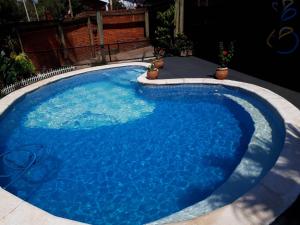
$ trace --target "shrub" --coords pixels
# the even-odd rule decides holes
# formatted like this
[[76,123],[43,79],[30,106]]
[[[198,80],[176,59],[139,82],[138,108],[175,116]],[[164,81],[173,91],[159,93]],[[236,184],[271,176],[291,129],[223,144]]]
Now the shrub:
[[169,53],[171,48],[172,48],[173,43],[174,25],[174,20],[175,8],[173,4],[170,8],[163,12],[158,12],[157,18],[159,26],[156,27],[154,37],[152,40],[152,44],[154,47],[155,54],[163,52],[164,53]]
[[152,44],[154,48],[154,54],[156,58],[160,58],[161,56],[168,55],[181,55],[181,52],[184,51],[192,50],[193,46],[192,42],[185,34],[181,33],[177,34],[174,38],[174,27],[175,29],[174,23],[175,9],[174,5],[171,5],[170,8],[163,12],[158,12],[157,18],[159,26],[157,26],[155,30],[154,37],[152,40]]
[[148,72],[153,71],[157,70],[158,69],[154,67],[156,66],[152,63],[147,67],[147,71],[150,71]]
[[0,88],[2,88],[2,87],[12,83],[16,81],[16,74],[13,68],[13,60],[5,55],[4,51],[1,51],[0,58]]
[[6,55],[4,51],[1,51],[0,58],[0,81],[2,86],[5,86],[13,83],[19,80],[30,77],[34,75],[35,75],[35,70],[34,66],[31,61],[26,55],[27,54],[23,53],[17,54],[13,52],[9,57]]
[[219,51],[218,55],[219,59],[219,63],[221,67],[227,67],[232,60],[232,59],[234,55],[234,43],[235,42],[231,41],[226,49],[225,45],[223,41],[220,41],[219,44]]
[[193,44],[191,40],[184,34],[183,33],[179,33],[175,36],[174,45],[174,51],[176,55],[180,55],[181,50],[182,51],[185,51],[192,50],[193,46]]
[[11,58],[13,58],[15,62],[15,69],[18,75],[18,78],[21,79],[27,78],[33,76],[35,73],[35,68],[31,61],[27,56],[25,53],[20,53],[19,55],[15,55]]

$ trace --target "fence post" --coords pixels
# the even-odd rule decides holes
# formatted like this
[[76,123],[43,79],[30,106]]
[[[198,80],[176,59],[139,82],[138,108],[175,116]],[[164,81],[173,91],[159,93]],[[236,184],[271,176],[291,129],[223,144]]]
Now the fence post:
[[64,60],[68,58],[68,48],[67,50],[64,34],[64,32],[61,24],[58,24],[58,28],[60,39],[62,45],[63,51],[62,50],[63,54],[63,58]]
[[95,57],[95,52],[93,48],[91,47],[94,46],[94,40],[92,28],[91,21],[90,17],[88,17],[87,26],[88,26],[89,34],[89,38],[91,50],[91,57]]
[[146,38],[149,38],[149,14],[147,9],[145,12],[145,34]]
[[96,13],[97,23],[98,30],[100,41],[100,45],[102,61],[103,64],[106,64],[106,57],[104,45],[104,41],[103,24],[103,18],[99,10],[98,9]]

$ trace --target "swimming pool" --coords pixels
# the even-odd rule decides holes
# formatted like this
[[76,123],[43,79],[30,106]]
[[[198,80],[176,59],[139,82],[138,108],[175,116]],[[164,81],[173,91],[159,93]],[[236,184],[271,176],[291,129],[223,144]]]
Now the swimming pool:
[[[159,88],[150,86],[145,87],[136,83],[136,78],[146,70],[141,67],[124,67],[85,74],[59,81],[43,87],[36,91],[26,95],[10,108],[2,117],[0,123],[1,131],[0,135],[2,155],[2,175],[1,186],[27,201],[56,215],[94,224],[143,224],[171,214],[206,198],[226,181],[240,162],[252,139],[259,122],[263,123],[258,136],[272,153],[264,163],[250,183],[254,185],[273,165],[280,152],[284,138],[283,123],[272,107],[257,97],[239,89],[219,86],[195,85],[164,86]],[[239,195],[247,190],[235,190]]]

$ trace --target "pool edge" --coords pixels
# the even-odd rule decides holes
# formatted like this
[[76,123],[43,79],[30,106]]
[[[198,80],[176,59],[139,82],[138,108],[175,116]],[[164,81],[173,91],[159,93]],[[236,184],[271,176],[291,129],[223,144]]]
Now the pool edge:
[[[279,113],[283,119],[286,127],[286,135],[283,149],[276,163],[266,176],[262,179],[260,183],[247,193],[231,204],[215,210],[205,215],[183,223],[175,223],[178,224],[203,224],[207,225],[212,224],[237,224],[244,225],[266,224],[274,220],[282,212],[292,204],[300,192],[300,176],[298,171],[300,170],[299,157],[296,152],[300,150],[300,139],[294,136],[300,135],[300,111],[292,104],[280,96],[264,88],[251,84],[228,80],[218,80],[206,78],[195,78],[147,80],[146,77],[145,73],[137,79],[139,83],[155,85],[164,84],[216,84],[241,88],[258,95],[270,103]],[[77,222],[54,216],[24,201],[0,188],[1,203],[0,206],[0,224],[16,224],[14,218],[18,221],[22,221],[23,225],[31,225],[36,224],[40,225],[55,224],[67,225],[84,223]],[[0,115],[6,111],[9,107],[13,103],[22,96],[43,86],[62,79],[88,72],[105,69],[128,66],[142,66],[146,67],[150,64],[139,62],[126,63],[101,66],[78,70],[66,73],[52,77],[22,88],[0,99]],[[274,212],[268,212],[261,210],[262,204],[269,205],[267,204],[277,204]],[[290,182],[286,183],[282,181],[278,183],[278,178],[273,176],[277,174],[289,179]],[[249,207],[245,207],[244,203],[249,201],[253,202]],[[28,218],[34,218],[36,223],[34,223]],[[294,130],[288,127],[293,125],[295,126]],[[287,167],[282,170],[285,165]]]
[[[300,154],[300,110],[281,96],[267,89],[253,84],[229,80],[220,80],[208,78],[192,78],[166,79],[148,80],[145,73],[138,78],[138,82],[144,85],[163,85],[196,84],[208,84],[229,86],[242,89],[255,94],[268,102],[277,111],[284,121],[286,132],[283,148],[275,164],[256,186],[232,203],[217,209],[205,215],[181,222],[168,224],[185,225],[190,225],[194,224],[201,225],[221,225],[225,224],[244,225],[257,225],[268,224],[273,221],[296,200],[300,192]],[[163,225],[168,223],[159,223]]]

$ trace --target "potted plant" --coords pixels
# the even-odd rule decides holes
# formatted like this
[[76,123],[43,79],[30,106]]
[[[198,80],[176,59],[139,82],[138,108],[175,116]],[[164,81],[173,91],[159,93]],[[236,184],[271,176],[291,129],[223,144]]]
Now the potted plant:
[[158,47],[156,48],[154,48],[154,55],[156,59],[152,62],[154,64],[155,68],[158,68],[159,69],[164,67],[164,61],[163,57],[164,51],[162,48]]
[[174,52],[176,52],[176,55],[183,56],[187,56],[186,47],[186,42],[187,38],[184,34],[180,33],[179,33],[175,36],[174,45]]
[[192,56],[193,54],[193,44],[191,40],[189,40],[188,39],[186,48],[187,50],[187,56]]
[[158,77],[159,69],[155,67],[153,63],[152,63],[148,66],[147,71],[147,77],[145,78],[150,79],[157,79]]
[[161,57],[167,55],[165,54],[170,54],[173,46],[174,37],[173,39],[175,26],[174,25],[174,19],[175,9],[174,5],[171,5],[168,9],[162,12],[157,12],[157,24],[158,24],[155,29],[154,34],[151,38],[151,44],[153,45],[155,53],[159,52]]
[[186,35],[182,33],[178,33],[175,38],[174,43],[174,51],[175,51],[177,55],[182,56],[187,56],[192,55],[192,50],[193,46],[192,42]]
[[227,78],[229,73],[228,66],[228,65],[231,61],[234,55],[234,45],[233,41],[230,42],[228,48],[225,48],[224,43],[222,40],[220,43],[219,41],[219,52],[218,56],[219,60],[219,65],[216,70],[215,75],[216,78],[219,79],[225,79]]

